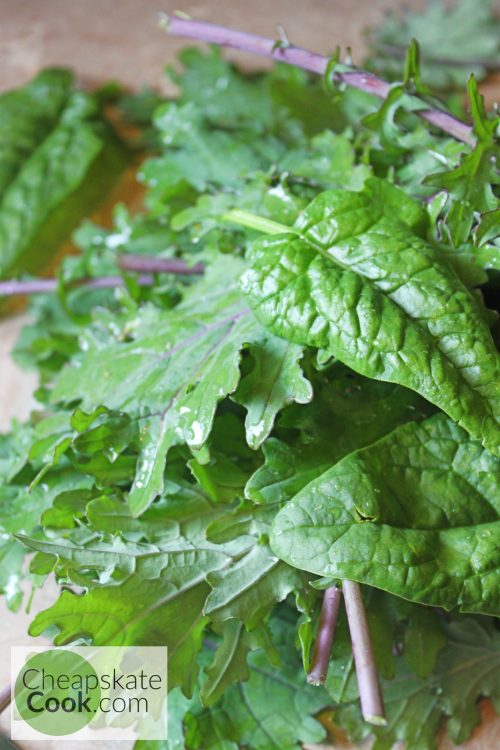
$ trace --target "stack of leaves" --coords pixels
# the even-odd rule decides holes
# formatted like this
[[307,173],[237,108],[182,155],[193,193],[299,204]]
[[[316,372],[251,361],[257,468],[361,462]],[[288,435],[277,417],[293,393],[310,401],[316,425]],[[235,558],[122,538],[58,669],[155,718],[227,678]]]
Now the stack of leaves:
[[[20,606],[23,574],[36,587],[52,575],[64,586],[58,601],[34,618],[30,634],[56,630],[55,643],[86,642],[101,645],[167,645],[169,650],[169,741],[137,744],[138,750],[288,750],[324,740],[330,720],[356,740],[375,733],[377,750],[403,740],[409,750],[431,750],[445,716],[452,739],[461,743],[479,721],[478,698],[500,699],[500,543],[499,355],[495,343],[497,314],[484,303],[493,300],[500,266],[497,118],[485,112],[474,78],[468,83],[474,145],[463,144],[418,118],[413,83],[420,74],[414,58],[405,81],[394,85],[386,103],[353,88],[337,89],[333,98],[302,70],[279,65],[266,75],[243,76],[214,50],[183,52],[178,99],[161,103],[153,113],[160,149],[140,168],[139,177],[147,186],[146,211],[134,217],[118,205],[112,230],[85,222],[74,235],[82,253],[61,262],[59,292],[32,299],[33,323],[23,331],[15,353],[20,364],[38,369],[40,411],[0,439],[0,512],[2,569],[0,583],[13,610]],[[324,686],[307,685],[323,591],[346,580],[361,583],[387,714],[387,726],[369,726],[361,716],[347,619],[341,611]],[[129,254],[153,270],[152,260],[182,260],[191,273],[153,273],[145,284],[128,270],[115,290],[76,282],[109,276]]]

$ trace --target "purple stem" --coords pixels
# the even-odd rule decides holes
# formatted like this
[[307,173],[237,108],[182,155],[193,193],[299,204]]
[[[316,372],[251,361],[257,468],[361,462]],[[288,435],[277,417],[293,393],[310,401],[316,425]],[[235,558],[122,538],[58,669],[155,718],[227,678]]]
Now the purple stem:
[[127,254],[122,254],[118,256],[118,266],[124,270],[137,272],[156,273],[168,273],[190,275],[197,275],[203,273],[204,269],[204,264],[200,263],[191,266],[181,259],[168,259],[137,255]]
[[360,587],[358,583],[344,579],[342,587],[351,639],[362,712],[365,721],[375,725],[387,725],[383,702],[367,620]]
[[[297,46],[277,46],[274,40],[254,34],[229,29],[211,23],[184,18],[175,15],[169,16],[161,14],[161,24],[173,35],[188,37],[225,47],[229,47],[271,58],[278,61],[299,67],[319,75],[324,75],[330,60],[326,57]],[[473,146],[475,141],[471,127],[444,110],[430,108],[417,112],[423,119],[457,139]],[[335,73],[337,80],[353,87],[385,99],[390,91],[391,84],[368,71],[353,70]]]
[[308,683],[315,685],[321,685],[325,683],[329,666],[331,650],[334,637],[342,594],[342,590],[334,586],[324,590],[323,601],[313,651],[311,666],[308,672],[307,679]]
[[[151,286],[154,282],[153,273],[169,273],[187,275],[202,274],[205,266],[201,263],[189,267],[182,259],[166,259],[144,256],[123,254],[118,257],[118,266],[126,271],[138,272],[137,282],[142,286]],[[57,291],[58,282],[56,278],[22,281],[12,280],[0,281],[0,296],[11,296],[25,294],[48,293]],[[120,276],[109,276],[82,280],[69,285],[78,287],[82,286],[89,289],[99,289],[119,287],[124,286],[124,279]]]
[[[58,286],[57,279],[50,278],[48,279],[38,279],[26,281],[9,280],[0,282],[0,296],[7,296],[24,295],[42,293],[50,293],[56,291]],[[83,287],[90,289],[99,289],[119,287],[124,286],[124,279],[120,276],[109,276],[107,277],[100,277],[93,279],[84,279],[70,286]],[[138,283],[143,286],[150,286],[153,282],[153,276],[150,274],[143,274],[137,278]]]

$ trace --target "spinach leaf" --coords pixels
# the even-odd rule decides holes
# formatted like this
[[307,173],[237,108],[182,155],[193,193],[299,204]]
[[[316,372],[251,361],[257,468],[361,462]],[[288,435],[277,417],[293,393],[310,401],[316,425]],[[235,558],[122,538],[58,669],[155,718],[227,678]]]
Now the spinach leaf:
[[412,601],[471,612],[500,613],[500,510],[498,494],[500,462],[444,415],[436,415],[420,423],[407,423],[369,447],[351,453],[298,493],[278,514],[273,524],[271,543],[273,551],[289,564],[322,576],[352,579],[375,586]]
[[323,192],[302,212],[293,229],[299,236],[279,235],[259,240],[253,244],[248,257],[253,267],[243,275],[242,286],[257,317],[274,333],[296,343],[323,348],[361,374],[400,384],[413,389],[444,410],[496,455],[500,453],[499,399],[498,386],[500,359],[484,317],[474,298],[441,256],[422,236],[425,226],[425,217],[420,207],[399,190],[384,181],[369,180],[362,192],[330,191]]

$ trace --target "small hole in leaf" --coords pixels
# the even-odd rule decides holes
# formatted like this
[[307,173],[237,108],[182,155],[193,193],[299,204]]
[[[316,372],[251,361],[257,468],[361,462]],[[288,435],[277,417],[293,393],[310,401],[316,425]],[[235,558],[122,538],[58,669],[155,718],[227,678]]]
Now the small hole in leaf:
[[371,516],[364,513],[358,508],[355,508],[355,512],[360,522],[370,521],[370,522],[375,520],[376,516]]

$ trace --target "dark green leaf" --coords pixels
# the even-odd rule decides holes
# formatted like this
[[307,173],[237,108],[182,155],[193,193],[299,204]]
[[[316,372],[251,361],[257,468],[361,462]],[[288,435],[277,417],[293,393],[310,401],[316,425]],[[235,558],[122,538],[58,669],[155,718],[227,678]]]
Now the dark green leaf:
[[500,367],[500,358],[477,303],[442,257],[418,235],[426,223],[420,207],[387,182],[369,180],[363,192],[328,191],[319,195],[301,215],[294,228],[303,236],[281,235],[255,242],[251,250],[252,268],[243,275],[243,287],[258,318],[275,333],[294,342],[323,348],[360,373],[410,387],[444,410],[496,454],[500,451],[499,398],[496,384]]
[[500,610],[500,549],[497,542],[500,525],[498,487],[500,476],[500,462],[442,414],[419,423],[408,423],[371,446],[349,455],[301,491],[277,516],[273,525],[271,544],[275,553],[289,564],[322,576],[352,579],[372,585],[413,601],[470,611],[498,614]]

